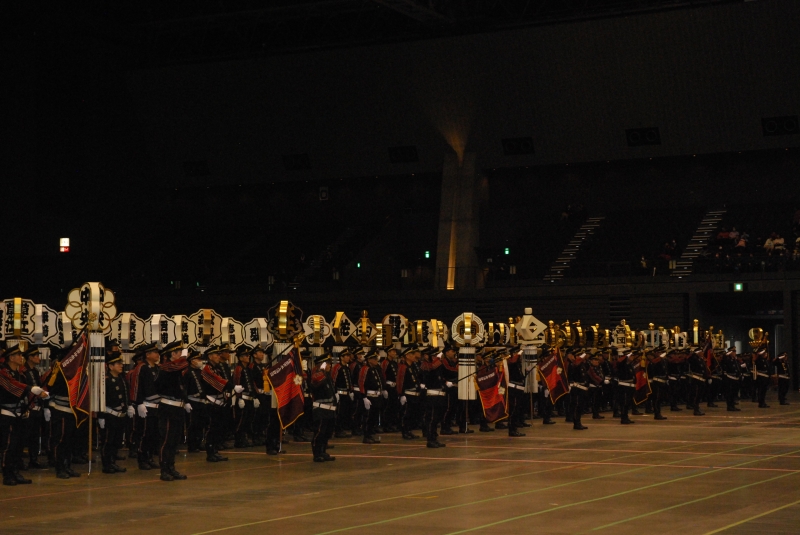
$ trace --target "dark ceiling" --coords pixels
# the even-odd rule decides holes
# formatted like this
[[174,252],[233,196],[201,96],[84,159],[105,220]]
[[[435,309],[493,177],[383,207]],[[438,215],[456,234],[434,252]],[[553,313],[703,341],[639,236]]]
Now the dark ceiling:
[[[130,68],[146,68],[174,64],[226,60],[296,52],[325,48],[346,47],[487,32],[518,27],[543,25],[672,9],[684,9],[713,4],[739,2],[743,0],[238,0],[98,0],[81,4],[59,20],[126,49],[130,55]],[[35,1],[22,4],[25,11],[42,10],[29,15],[46,18],[52,6]]]

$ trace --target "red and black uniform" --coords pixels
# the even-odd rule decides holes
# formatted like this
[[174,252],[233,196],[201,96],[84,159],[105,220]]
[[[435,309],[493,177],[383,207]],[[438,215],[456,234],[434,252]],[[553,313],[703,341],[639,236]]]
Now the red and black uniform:
[[629,418],[629,412],[632,406],[633,396],[635,389],[635,372],[633,363],[629,362],[628,357],[624,355],[621,355],[615,366],[618,385],[617,393],[621,423],[626,424],[634,423]]
[[238,398],[234,409],[235,425],[235,447],[249,447],[253,445],[248,439],[248,435],[253,436],[252,427],[255,409],[254,404],[257,394],[256,390],[254,370],[248,365],[244,365],[240,362],[236,366],[233,373],[233,384],[242,386],[243,390],[237,397]]
[[602,364],[596,355],[589,363],[586,369],[587,376],[589,380],[588,382],[589,402],[591,405],[593,419],[603,419],[604,417],[600,414],[600,410],[602,399],[602,391],[606,380]]
[[[445,387],[447,395],[447,406],[443,417],[441,434],[446,435],[452,432],[450,428],[452,424],[458,424],[460,434],[467,432],[467,412],[463,403],[459,401],[458,394],[458,363],[457,359],[450,361],[446,355],[441,359],[442,365],[442,377],[445,382]],[[453,385],[448,387],[446,383],[450,383]]]
[[31,482],[19,475],[19,466],[21,462],[22,442],[24,438],[22,434],[23,428],[21,422],[23,414],[26,410],[27,399],[31,392],[31,386],[25,381],[25,377],[17,370],[11,369],[6,363],[0,366],[0,462],[2,466],[3,484],[10,485],[15,485],[19,482]]
[[380,365],[389,396],[385,404],[382,417],[382,425],[385,432],[396,432],[398,429],[399,415],[399,408],[398,397],[396,389],[397,380],[398,362],[387,358],[382,361]]
[[426,415],[427,431],[426,436],[429,447],[442,447],[445,445],[438,441],[438,437],[437,428],[442,419],[447,403],[445,387],[445,382],[442,376],[442,359],[434,355],[428,360],[422,362],[421,366],[423,378],[423,383],[426,388],[425,394],[427,417]]
[[509,374],[507,387],[508,387],[507,395],[508,411],[508,426],[509,436],[522,436],[518,429],[521,425],[523,416],[522,410],[525,399],[525,388],[526,376],[523,370],[523,361],[521,351],[515,352],[506,360]]
[[408,439],[419,438],[412,433],[419,420],[422,407],[420,374],[416,366],[409,364],[404,360],[399,363],[398,368],[397,385],[396,389],[401,407],[401,429],[403,438]]
[[[330,359],[329,356],[316,363],[311,374],[310,389],[313,400],[312,405],[312,415],[314,427],[314,434],[311,442],[313,458],[315,462],[336,460],[326,452],[328,442],[332,435],[335,424],[337,407],[336,400],[337,394],[331,374]],[[325,369],[320,368],[325,364]]]
[[55,462],[57,478],[68,479],[72,477],[77,477],[81,474],[71,469],[72,455],[76,438],[76,418],[70,403],[69,390],[64,374],[59,372],[57,368],[51,371],[47,382],[50,398],[49,407],[51,414],[49,425],[50,447],[50,456]]
[[[161,363],[155,385],[157,394],[160,398],[158,410],[158,422],[160,437],[160,442],[158,451],[160,468],[162,472],[162,480],[167,473],[174,478],[182,479],[186,478],[175,470],[175,457],[178,446],[181,442],[184,435],[185,415],[185,404],[187,400],[187,396],[183,377],[190,365],[184,356],[174,360],[166,360]],[[168,355],[174,350],[167,346],[162,353]]]
[[335,391],[338,396],[337,409],[337,416],[335,426],[335,431],[337,438],[346,438],[350,436],[348,431],[352,429],[353,404],[355,398],[354,393],[354,389],[349,366],[338,363],[331,368],[330,375],[334,385]]
[[568,376],[570,384],[570,402],[568,415],[571,416],[570,420],[573,424],[573,429],[579,430],[586,429],[582,424],[581,420],[583,412],[588,400],[589,378],[587,370],[589,366],[585,359],[586,353],[582,352],[569,361],[568,368]]
[[[384,398],[385,387],[382,373],[380,368],[377,364],[373,365],[365,365],[361,367],[359,375],[359,389],[362,394],[363,416],[363,425],[364,443],[371,443],[376,442],[375,435],[380,413],[384,405],[385,397]],[[374,356],[372,360],[378,357]]]
[[224,372],[221,365],[209,362],[201,370],[202,388],[209,403],[209,426],[206,438],[206,445],[207,461],[214,462],[227,459],[219,455],[218,448],[225,439],[229,409],[226,404],[234,385],[223,377]]
[[104,473],[123,472],[127,470],[116,465],[116,458],[118,451],[121,447],[127,421],[128,398],[126,384],[121,376],[113,377],[110,373],[106,375],[105,386],[105,412],[98,413],[98,421],[102,421],[99,434],[102,464]]
[[159,405],[160,397],[156,389],[156,384],[159,374],[159,369],[157,365],[149,365],[146,361],[133,370],[131,380],[131,396],[133,404],[137,407],[137,419],[136,426],[139,433],[137,456],[140,469],[156,468],[160,466],[153,461],[153,457],[157,455],[161,442],[159,432]]

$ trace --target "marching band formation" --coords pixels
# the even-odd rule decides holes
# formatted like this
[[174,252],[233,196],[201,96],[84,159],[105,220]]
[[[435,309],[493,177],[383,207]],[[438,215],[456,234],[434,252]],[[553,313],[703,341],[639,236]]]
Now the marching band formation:
[[[692,410],[697,417],[724,400],[727,411],[740,411],[739,402],[748,399],[765,409],[768,387],[776,383],[779,402],[785,405],[790,379],[786,353],[769,356],[767,336],[757,330],[751,353],[741,354],[716,342],[713,332],[702,333],[703,345],[675,347],[668,337],[658,346],[635,347],[638,334],[621,324],[630,335],[621,346],[614,345],[612,332],[587,344],[578,324],[548,325],[532,344],[470,345],[470,335],[481,331],[476,317],[469,315],[466,326],[454,324],[453,334],[428,344],[394,342],[385,346],[354,346],[303,348],[304,333],[274,347],[221,344],[187,347],[180,341],[141,344],[126,365],[118,340],[105,339],[104,409],[92,415],[82,403],[86,374],[68,371],[89,352],[85,332],[66,349],[51,348],[50,368],[41,373],[41,346],[21,344],[8,346],[0,356],[0,447],[4,486],[32,483],[21,471],[53,467],[57,478],[80,477],[73,465],[88,462],[86,453],[90,439],[99,454],[105,475],[126,472],[117,462],[134,457],[140,470],[159,469],[163,481],[183,480],[188,477],[175,469],[176,451],[185,444],[189,454],[205,451],[207,462],[228,461],[221,452],[230,448],[265,447],[268,455],[284,454],[288,437],[294,442],[310,442],[314,462],[332,461],[330,439],[360,436],[364,445],[380,442],[380,434],[399,432],[406,441],[424,437],[429,448],[445,448],[440,436],[475,432],[469,426],[478,424],[480,433],[506,429],[509,437],[525,437],[521,431],[533,418],[552,425],[557,414],[579,430],[585,430],[584,415],[601,420],[608,411],[623,424],[633,424],[632,415],[653,414],[654,420],[665,420],[664,411]],[[47,463],[39,463],[40,453],[46,454]]]

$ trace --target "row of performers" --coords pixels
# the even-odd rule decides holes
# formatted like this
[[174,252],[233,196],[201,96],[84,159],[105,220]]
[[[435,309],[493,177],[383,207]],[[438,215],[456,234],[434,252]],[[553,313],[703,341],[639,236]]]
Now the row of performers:
[[[160,469],[165,482],[187,478],[175,469],[176,450],[185,440],[189,452],[205,451],[208,462],[227,461],[219,452],[227,448],[265,445],[268,455],[283,452],[285,426],[296,442],[308,442],[305,433],[312,432],[311,446],[315,462],[335,460],[327,452],[332,435],[341,438],[357,435],[367,444],[378,442],[380,433],[401,431],[404,439],[417,439],[414,431],[420,428],[429,448],[445,447],[438,434],[471,433],[467,423],[480,423],[480,431],[494,431],[488,424],[496,422],[512,437],[525,436],[518,429],[529,426],[525,417],[539,417],[548,425],[555,411],[582,430],[581,416],[590,410],[595,418],[611,408],[623,423],[631,423],[628,414],[643,402],[661,420],[661,406],[668,402],[674,411],[682,401],[697,414],[704,394],[710,407],[722,391],[730,410],[738,410],[735,399],[751,395],[763,408],[769,383],[777,377],[780,403],[784,404],[790,381],[785,353],[772,360],[765,349],[739,357],[732,349],[720,354],[698,349],[684,351],[657,349],[646,352],[609,350],[604,352],[570,349],[563,358],[557,350],[544,347],[538,363],[525,365],[520,351],[496,350],[476,354],[476,374],[480,403],[458,400],[458,355],[455,346],[441,350],[417,348],[389,349],[382,360],[375,350],[344,349],[335,364],[329,352],[315,358],[313,368],[308,375],[297,366],[297,387],[306,393],[293,422],[283,421],[264,378],[267,370],[276,364],[263,348],[213,346],[200,353],[174,343],[159,350],[154,344],[139,348],[126,372],[118,345],[112,341],[107,348],[106,410],[95,418],[104,473],[125,472],[116,462],[126,458],[118,452],[126,443],[140,470]],[[79,477],[72,464],[81,462],[89,425],[79,426],[65,375],[57,372],[64,354],[54,356],[52,369],[39,376],[39,348],[33,347],[23,353],[18,347],[7,350],[0,371],[0,444],[4,485],[24,484],[31,481],[22,476],[24,447],[28,449],[28,468],[47,468],[37,461],[42,450],[59,478]],[[543,382],[536,395],[525,393],[531,372]],[[545,368],[542,364],[552,361],[556,365]],[[487,380],[493,387],[481,388]]]

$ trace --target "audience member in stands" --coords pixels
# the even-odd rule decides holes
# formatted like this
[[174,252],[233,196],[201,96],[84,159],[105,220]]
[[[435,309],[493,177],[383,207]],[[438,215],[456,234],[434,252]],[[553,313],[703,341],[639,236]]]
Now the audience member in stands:
[[779,234],[773,233],[773,246],[775,251],[785,251],[785,241],[783,237]]
[[768,255],[771,255],[773,251],[774,247],[774,243],[772,239],[772,237],[768,237],[763,243],[763,247],[765,251]]
[[737,243],[740,236],[740,234],[736,229],[736,227],[732,227],[732,230],[728,233],[728,237],[733,243]]

